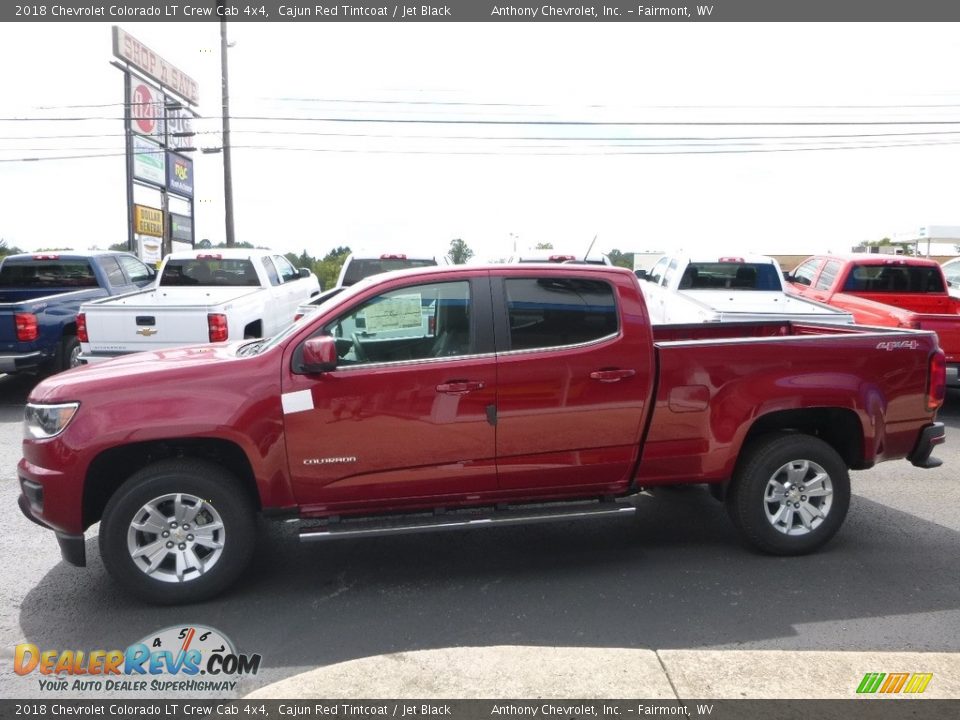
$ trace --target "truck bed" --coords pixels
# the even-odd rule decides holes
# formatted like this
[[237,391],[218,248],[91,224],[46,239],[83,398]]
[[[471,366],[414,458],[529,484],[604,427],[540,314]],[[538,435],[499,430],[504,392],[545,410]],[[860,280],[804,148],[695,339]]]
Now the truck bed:
[[[928,373],[929,355],[916,349],[936,346],[929,332],[865,326],[836,326],[765,322],[653,327],[660,377],[638,476],[639,483],[654,485],[682,475],[708,482],[729,477],[733,470],[727,448],[743,442],[738,430],[749,417],[797,412],[796,393],[804,394],[808,407],[869,408],[871,415],[857,419],[858,426],[848,426],[865,436],[864,466],[908,454],[916,441],[915,423],[926,411],[922,395],[898,395]],[[872,394],[880,385],[887,388],[888,405],[880,411]],[[885,412],[885,426],[880,433],[871,428]],[[841,428],[843,415],[837,413],[833,424]]]
[[659,346],[665,343],[703,341],[735,340],[739,339],[746,340],[767,338],[836,335],[861,335],[871,333],[898,333],[896,329],[849,325],[817,324],[772,319],[757,322],[695,323],[652,326],[654,342]]
[[782,319],[800,322],[822,322],[848,324],[853,323],[853,318],[850,314],[838,309],[792,296],[780,291],[739,290],[686,290],[678,292],[678,297],[700,303],[719,313],[721,322],[751,321],[760,322],[771,319]]

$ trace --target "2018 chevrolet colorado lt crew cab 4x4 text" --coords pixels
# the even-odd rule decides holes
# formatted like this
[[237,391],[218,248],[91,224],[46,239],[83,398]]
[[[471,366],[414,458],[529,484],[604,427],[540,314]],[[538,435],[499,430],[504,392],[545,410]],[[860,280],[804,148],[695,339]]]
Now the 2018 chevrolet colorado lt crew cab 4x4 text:
[[620,268],[580,265],[503,265],[420,269],[371,277],[333,296],[310,315],[269,340],[162,350],[72,370],[38,384],[27,401],[22,459],[18,465],[23,513],[55,531],[67,561],[85,564],[84,530],[100,520],[99,549],[109,573],[129,591],[160,604],[209,598],[232,583],[244,568],[254,546],[256,512],[301,521],[301,539],[315,540],[621,514],[636,510],[626,499],[646,487],[686,483],[710,483],[750,545],[786,556],[813,551],[833,536],[846,516],[850,493],[848,471],[903,457],[921,468],[940,464],[929,454],[945,433],[935,417],[944,395],[944,359],[932,332],[774,322],[652,326],[635,275]]

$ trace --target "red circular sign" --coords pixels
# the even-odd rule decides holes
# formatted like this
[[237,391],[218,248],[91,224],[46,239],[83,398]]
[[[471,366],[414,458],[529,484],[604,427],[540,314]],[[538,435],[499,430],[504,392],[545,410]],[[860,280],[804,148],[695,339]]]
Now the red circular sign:
[[153,134],[156,130],[156,103],[150,87],[144,84],[139,84],[134,88],[131,109],[131,116],[136,129],[145,134]]

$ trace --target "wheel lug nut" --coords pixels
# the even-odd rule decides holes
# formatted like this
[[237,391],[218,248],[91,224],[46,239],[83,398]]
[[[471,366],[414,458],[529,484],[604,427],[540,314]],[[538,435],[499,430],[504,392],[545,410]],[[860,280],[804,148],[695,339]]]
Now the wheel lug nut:
[[165,537],[169,537],[170,533],[168,531],[164,531],[163,533],[162,531],[162,537],[167,538]]
[[188,541],[192,541],[194,540],[194,536],[191,534],[192,535],[187,535],[187,539]]
[[182,550],[186,549],[186,545],[184,543],[180,543],[178,546],[179,549]]
[[176,522],[171,522],[170,525],[171,528],[175,528],[178,526]]
[[189,524],[186,524],[186,523],[182,526],[184,530],[188,530],[190,528]]
[[795,503],[794,506],[797,509],[799,509],[800,505],[799,503]]
[[166,543],[166,546],[169,550],[169,548],[173,548],[174,544],[172,541]]
[[807,497],[805,496],[801,496],[801,501],[805,501],[804,502],[807,500]]

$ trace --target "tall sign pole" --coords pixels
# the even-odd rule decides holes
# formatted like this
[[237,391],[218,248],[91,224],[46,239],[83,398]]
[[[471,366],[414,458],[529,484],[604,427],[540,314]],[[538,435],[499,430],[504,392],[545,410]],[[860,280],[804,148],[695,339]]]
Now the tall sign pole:
[[[222,94],[222,134],[224,187],[226,247],[235,247],[234,219],[232,185],[232,167],[230,137],[230,123],[227,42],[227,27],[226,20],[220,20],[221,48]],[[218,5],[223,7],[223,0],[218,0]]]
[[126,181],[127,211],[127,248],[130,253],[137,253],[134,231],[133,162],[133,145],[131,123],[132,116],[131,105],[128,100],[131,96],[131,73],[124,71],[124,83],[125,147]]

